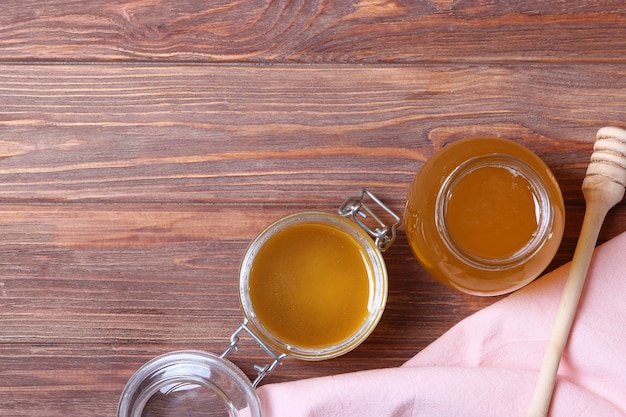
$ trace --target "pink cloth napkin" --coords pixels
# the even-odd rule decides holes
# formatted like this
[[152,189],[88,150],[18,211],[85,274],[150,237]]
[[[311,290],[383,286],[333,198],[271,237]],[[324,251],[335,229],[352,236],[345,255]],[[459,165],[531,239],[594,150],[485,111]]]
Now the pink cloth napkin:
[[[569,264],[548,274],[526,287],[463,320],[437,340],[399,368],[366,371],[263,386],[258,389],[265,417],[406,417],[410,416],[449,417],[513,417],[526,415],[551,331],[562,288],[569,270]],[[550,411],[552,417],[589,417],[626,416],[626,232],[596,249],[569,342],[562,359]]]

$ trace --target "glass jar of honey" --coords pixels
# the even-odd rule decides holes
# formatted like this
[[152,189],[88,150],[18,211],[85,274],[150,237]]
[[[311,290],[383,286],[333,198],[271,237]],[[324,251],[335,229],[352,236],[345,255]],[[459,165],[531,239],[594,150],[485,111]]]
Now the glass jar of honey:
[[[337,213],[310,211],[289,215],[271,224],[256,237],[248,247],[240,268],[239,293],[244,319],[230,339],[230,344],[221,355],[200,351],[179,351],[167,353],[145,364],[131,377],[122,393],[118,407],[118,417],[176,416],[185,415],[259,417],[262,410],[254,389],[263,377],[274,369],[287,357],[308,360],[329,359],[346,353],[361,344],[373,330],[382,316],[387,296],[387,273],[382,254],[395,240],[397,227],[402,220],[366,189],[358,196],[349,198],[340,207]],[[264,366],[254,366],[258,376],[251,382],[242,371],[226,358],[231,351],[238,350],[241,335],[251,337],[272,360]],[[388,226],[372,208],[372,202],[393,220]]]
[[367,233],[341,216],[322,212],[302,212],[283,218],[268,227],[253,241],[244,259],[240,277],[240,296],[242,309],[252,331],[269,347],[276,351],[301,359],[313,360],[326,359],[346,353],[362,342],[372,331],[382,315],[387,295],[387,276],[381,252]]
[[519,289],[539,276],[552,260],[560,244],[564,227],[564,204],[561,192],[555,177],[543,161],[528,149],[510,140],[498,138],[480,137],[461,140],[444,147],[425,163],[415,177],[409,191],[405,214],[405,225],[407,237],[413,252],[427,271],[445,285],[473,295],[500,295]]

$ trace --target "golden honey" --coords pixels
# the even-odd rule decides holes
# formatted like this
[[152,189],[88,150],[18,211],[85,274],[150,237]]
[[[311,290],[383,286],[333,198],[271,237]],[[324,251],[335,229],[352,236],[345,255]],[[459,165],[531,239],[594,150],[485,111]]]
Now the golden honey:
[[445,219],[447,229],[451,239],[468,252],[486,259],[500,259],[510,257],[530,242],[538,227],[539,209],[537,196],[528,180],[514,171],[504,167],[487,166],[475,170],[461,178],[448,198]]
[[260,322],[277,338],[289,344],[309,348],[317,348],[331,346],[348,338],[360,328],[368,314],[369,273],[371,269],[360,246],[346,233],[324,224],[304,223],[281,230],[269,239],[258,252],[252,264],[249,283],[252,306]]
[[564,205],[561,193],[553,174],[541,159],[524,147],[512,141],[496,138],[472,138],[448,145],[426,162],[415,178],[409,192],[405,216],[407,237],[414,253],[426,270],[444,284],[468,293],[478,295],[499,295],[515,290],[535,279],[548,265],[559,247],[564,225]]
[[267,348],[299,359],[318,360],[339,356],[355,348],[372,332],[383,313],[387,294],[387,272],[379,247],[361,227],[337,214],[310,211],[292,214],[276,221],[258,235],[247,250],[240,272],[240,299],[248,327]]

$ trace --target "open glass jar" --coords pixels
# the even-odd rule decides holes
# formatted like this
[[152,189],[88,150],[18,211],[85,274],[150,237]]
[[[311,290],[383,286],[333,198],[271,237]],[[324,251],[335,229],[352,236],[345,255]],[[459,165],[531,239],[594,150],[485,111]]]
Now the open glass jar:
[[498,295],[514,291],[535,279],[551,262],[560,244],[564,227],[564,203],[558,183],[550,170],[539,157],[521,145],[509,140],[499,138],[480,137],[462,140],[446,146],[426,162],[416,176],[409,191],[405,214],[407,238],[414,253],[428,272],[445,285],[473,295]]
[[[394,241],[400,218],[371,193],[364,189],[359,196],[348,199],[341,205],[337,214],[315,211],[295,213],[272,223],[255,238],[248,248],[240,269],[240,301],[244,317],[243,322],[231,337],[229,347],[220,355],[199,351],[178,351],[165,354],[145,364],[131,377],[122,393],[118,407],[118,417],[179,416],[261,416],[261,408],[254,387],[286,357],[308,360],[329,359],[346,353],[361,344],[373,330],[381,318],[387,298],[387,273],[382,254]],[[272,359],[267,365],[255,366],[257,377],[251,382],[239,368],[225,358],[238,346],[240,335],[249,335]],[[392,219],[390,226],[382,221],[371,208],[371,201]]]

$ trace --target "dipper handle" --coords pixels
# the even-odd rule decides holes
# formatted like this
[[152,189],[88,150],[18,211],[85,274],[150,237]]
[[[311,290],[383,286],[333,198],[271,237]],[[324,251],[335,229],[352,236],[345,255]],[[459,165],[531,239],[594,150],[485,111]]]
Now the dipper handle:
[[546,417],[548,413],[560,360],[569,336],[592,256],[602,224],[608,211],[623,199],[626,183],[626,130],[614,127],[604,127],[598,131],[591,158],[582,186],[582,190],[586,201],[586,209],[582,227],[573,258],[569,275],[565,284],[555,320],[554,325],[527,417]]

